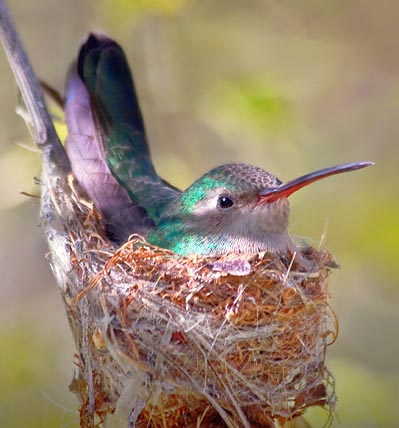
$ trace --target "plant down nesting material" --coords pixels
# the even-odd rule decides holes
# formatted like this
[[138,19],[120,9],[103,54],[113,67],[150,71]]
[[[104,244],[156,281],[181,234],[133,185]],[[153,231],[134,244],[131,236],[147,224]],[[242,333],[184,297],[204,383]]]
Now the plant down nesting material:
[[337,329],[334,315],[329,306],[328,279],[333,262],[330,253],[309,248],[305,256],[315,265],[311,272],[305,271],[294,261],[281,259],[274,254],[264,253],[246,257],[241,255],[206,258],[195,256],[184,258],[147,244],[142,238],[134,236],[120,248],[115,248],[104,236],[100,215],[68,187],[54,192],[43,191],[42,214],[47,223],[47,232],[53,268],[63,297],[78,350],[77,358],[78,372],[71,386],[81,402],[81,426],[178,428],[217,427],[269,427],[280,426],[300,415],[310,406],[321,405],[330,408],[335,398],[332,381],[324,362],[326,347],[334,341]]

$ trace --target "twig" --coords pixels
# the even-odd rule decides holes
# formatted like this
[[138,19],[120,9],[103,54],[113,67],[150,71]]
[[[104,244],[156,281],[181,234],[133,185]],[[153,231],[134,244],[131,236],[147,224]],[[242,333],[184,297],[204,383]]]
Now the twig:
[[44,168],[49,167],[50,171],[56,171],[62,175],[71,168],[69,166],[69,161],[62,145],[58,138],[50,116],[46,107],[38,79],[35,75],[26,53],[19,38],[5,1],[0,0],[0,39],[4,47],[7,56],[28,111],[32,118],[34,138],[37,145],[43,154],[43,158]]

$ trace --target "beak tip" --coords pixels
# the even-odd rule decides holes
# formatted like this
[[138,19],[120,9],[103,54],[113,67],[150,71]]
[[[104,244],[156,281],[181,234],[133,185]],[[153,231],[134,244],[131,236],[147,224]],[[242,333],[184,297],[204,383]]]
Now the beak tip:
[[375,165],[375,162],[371,161],[361,161],[363,162],[359,162],[360,169],[361,168]]

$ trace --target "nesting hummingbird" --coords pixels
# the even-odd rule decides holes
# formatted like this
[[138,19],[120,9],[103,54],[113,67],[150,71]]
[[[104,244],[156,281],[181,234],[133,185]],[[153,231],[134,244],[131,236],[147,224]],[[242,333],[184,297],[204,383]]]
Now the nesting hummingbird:
[[150,243],[173,251],[184,256],[189,254],[218,255],[225,253],[253,253],[265,250],[285,254],[292,253],[297,250],[288,233],[289,213],[288,197],[299,189],[325,177],[370,166],[373,162],[356,162],[323,169],[284,183],[268,172],[258,167],[241,163],[221,165],[209,171],[182,192],[158,176],[151,159],[144,124],[128,62],[122,49],[118,44],[104,35],[91,34],[81,48],[77,59],[72,65],[67,78],[65,108],[68,133],[66,148],[75,177],[104,217],[109,236],[119,243],[127,240],[130,234],[139,233]]

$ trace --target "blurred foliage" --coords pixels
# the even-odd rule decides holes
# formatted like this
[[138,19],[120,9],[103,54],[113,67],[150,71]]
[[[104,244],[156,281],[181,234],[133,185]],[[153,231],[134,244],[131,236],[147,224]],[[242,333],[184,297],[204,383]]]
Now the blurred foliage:
[[[2,353],[0,360],[0,372],[2,376],[0,395],[0,416],[1,426],[5,428],[12,427],[49,428],[60,426],[79,427],[79,415],[76,398],[72,394],[58,393],[66,388],[70,379],[60,376],[61,367],[58,359],[53,358],[64,346],[56,341],[40,335],[32,334],[32,328],[27,322],[18,328],[14,328],[7,331],[1,331],[0,342]],[[64,383],[62,388],[54,386],[50,380],[53,376]],[[58,333],[54,328],[53,337],[57,337]]]
[[[19,194],[18,190],[23,190],[27,192],[34,192],[35,188],[32,179],[32,171],[39,171],[40,163],[40,158],[38,154],[18,146],[14,146],[5,151],[0,158],[0,170],[3,177],[13,177],[13,185],[11,186],[8,180],[1,180],[0,183],[1,205],[1,209],[9,209],[17,205],[21,204],[24,198]],[[29,186],[25,186],[27,182],[31,182]]]
[[[397,417],[393,411],[399,391],[399,376],[393,378],[384,374],[375,374],[368,369],[358,364],[354,364],[351,360],[337,359],[329,359],[329,366],[337,381],[336,390],[338,397],[338,403],[333,415],[329,415],[325,410],[317,407],[309,410],[306,415],[306,419],[314,428],[323,427],[331,416],[341,423],[343,427],[359,428],[376,427],[397,427]],[[373,392],[369,393],[371,387]]]
[[[326,243],[343,267],[331,276],[332,305],[340,322],[340,336],[328,352],[331,370],[335,376],[339,400],[334,417],[346,428],[375,427],[393,428],[398,426],[394,401],[398,395],[399,255],[399,123],[399,58],[397,51],[399,4],[393,0],[380,3],[369,0],[345,2],[334,0],[329,2],[278,0],[108,0],[20,2],[9,0],[11,10],[38,76],[62,92],[67,69],[87,31],[105,30],[123,46],[132,65],[148,131],[153,156],[159,172],[176,185],[184,187],[209,168],[228,161],[248,162],[264,167],[284,180],[328,165],[354,160],[374,160],[376,167],[316,184],[292,197],[291,232],[318,245],[321,235],[326,231]],[[40,175],[39,156],[15,144],[33,145],[22,121],[13,113],[19,100],[5,56],[0,52],[0,122],[0,265],[2,273],[0,292],[0,375],[3,387],[0,394],[0,427],[32,427],[77,426],[76,402],[67,387],[73,375],[73,347],[61,301],[45,259],[46,247],[38,224],[38,201],[19,195],[19,191],[38,192],[31,177]],[[307,418],[320,428],[329,416],[315,409]]]
[[187,0],[104,0],[102,5],[105,13],[109,19],[126,20],[132,19],[134,16],[143,12],[150,12],[168,15],[177,12],[184,4]]
[[285,132],[283,130],[292,129],[295,116],[291,111],[292,107],[290,101],[284,97],[285,93],[284,88],[279,88],[277,83],[261,80],[256,76],[241,76],[236,80],[223,82],[215,89],[209,102],[209,108],[219,119],[226,115],[226,120],[222,125],[236,128],[243,126],[259,133],[267,131],[271,134],[280,134]]

